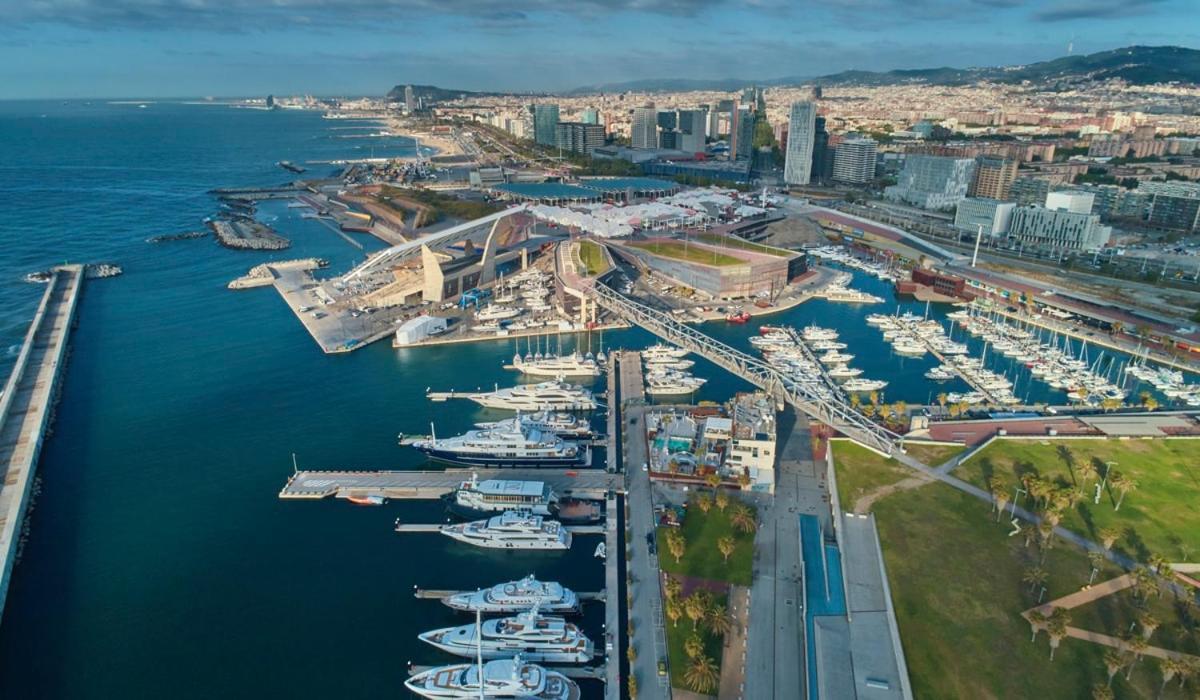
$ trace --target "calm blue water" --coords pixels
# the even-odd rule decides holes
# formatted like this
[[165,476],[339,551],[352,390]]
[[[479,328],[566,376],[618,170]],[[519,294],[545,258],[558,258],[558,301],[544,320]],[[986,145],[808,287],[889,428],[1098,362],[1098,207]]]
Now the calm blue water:
[[[364,254],[327,229],[276,202],[259,210],[295,243],[277,254],[224,250],[208,239],[147,245],[147,236],[197,229],[214,208],[209,188],[288,181],[274,163],[411,152],[407,139],[344,139],[346,122],[323,120],[317,114],[242,110],[213,106],[0,102],[0,211],[4,212],[0,289],[0,372],[7,373],[42,290],[19,280],[24,273],[66,260],[118,262],[126,275],[86,286],[53,437],[46,443],[30,540],[14,576],[0,631],[0,698],[328,698],[370,698],[401,693],[406,664],[447,661],[415,640],[417,632],[459,620],[440,605],[411,598],[412,587],[476,587],[534,572],[582,590],[599,590],[604,578],[587,539],[568,554],[487,554],[427,535],[398,536],[390,530],[396,516],[412,522],[440,520],[437,505],[408,502],[367,510],[332,502],[282,502],[275,496],[291,470],[291,453],[310,468],[417,468],[424,462],[396,443],[397,432],[460,431],[493,415],[468,403],[431,404],[422,397],[426,388],[469,388],[513,381],[500,366],[515,350],[511,342],[396,351],[382,343],[345,356],[325,357],[271,289],[228,292],[224,284],[264,260],[320,255],[344,271]],[[860,316],[895,304],[863,307],[812,302],[766,322],[838,326],[867,376],[889,379],[888,400],[926,401],[932,388],[919,376],[933,361],[897,358]],[[696,371],[711,378],[697,398],[720,401],[749,386],[700,360]],[[741,348],[757,327],[716,323],[705,328]],[[652,340],[637,330],[604,334],[605,347],[638,347]],[[860,275],[858,286],[891,299],[887,286]],[[600,610],[592,610],[585,627],[599,638]],[[364,236],[367,251],[381,245]]]

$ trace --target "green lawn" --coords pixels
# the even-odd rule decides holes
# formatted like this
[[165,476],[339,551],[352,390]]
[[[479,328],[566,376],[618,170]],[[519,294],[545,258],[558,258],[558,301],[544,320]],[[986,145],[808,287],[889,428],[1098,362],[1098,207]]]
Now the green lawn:
[[699,246],[686,246],[682,241],[665,241],[637,242],[628,245],[646,250],[659,256],[716,266],[729,266],[742,264],[746,263],[742,259]]
[[[674,528],[660,527],[658,532],[659,566],[666,572],[742,585],[750,585],[753,554],[753,533],[742,533],[734,530],[729,521],[729,513],[739,501],[731,497],[729,506],[723,514],[714,505],[706,515],[693,503],[689,505],[682,529],[686,544],[684,557],[677,564],[667,545],[667,532]],[[726,562],[717,547],[717,540],[726,535],[733,535],[738,546]]]
[[788,257],[796,253],[783,249],[748,241],[734,236],[724,236],[713,233],[701,233],[693,237],[703,242],[719,246],[744,250],[780,257]]
[[585,269],[584,276],[593,276],[602,274],[610,268],[602,246],[592,241],[585,240],[580,242],[579,247],[579,255]]
[[[1031,643],[1029,625],[1018,613],[1035,605],[1036,597],[1021,580],[1024,571],[1037,564],[1037,544],[1027,551],[1021,537],[1008,538],[1008,523],[995,523],[986,503],[937,482],[917,489],[891,495],[876,504],[875,509],[899,625],[915,697],[930,698],[1092,698],[1090,688],[1108,679],[1102,659],[1105,647],[1073,639],[1065,639],[1051,662],[1047,634],[1042,633]],[[1047,600],[1072,592],[1084,584],[1091,569],[1082,551],[1060,542],[1047,552]],[[1118,698],[1155,698],[1160,680],[1155,663],[1143,660],[1134,670],[1132,685],[1121,679],[1114,682]],[[1195,687],[1181,691],[1173,683],[1163,698],[1194,697]],[[1105,569],[1102,577],[1116,575],[1116,569]],[[1096,629],[1114,634],[1120,630]]]
[[879,487],[895,483],[915,473],[896,461],[882,456],[848,440],[836,440],[831,442],[836,473],[838,493],[843,509],[850,511],[860,496]]
[[[1200,443],[1189,440],[1089,440],[1057,441],[997,440],[956,470],[957,476],[986,489],[997,482],[1011,489],[1019,482],[1021,474],[1032,473],[1065,486],[1075,484],[1084,488],[1089,497],[1064,515],[1062,525],[1094,539],[1100,530],[1111,527],[1121,533],[1115,547],[1142,561],[1157,553],[1173,561],[1194,560],[1200,555],[1200,509],[1195,508],[1200,499]],[[1073,464],[1115,462],[1114,470],[1134,479],[1138,488],[1128,493],[1119,511],[1113,508],[1120,494],[1112,488],[1102,495],[1100,504],[1093,505],[1095,482],[1080,485],[1077,469],[1069,469],[1065,460],[1068,453]]]
[[1184,613],[1184,608],[1169,593],[1157,598],[1153,596],[1144,601],[1134,597],[1130,589],[1076,608],[1072,612],[1072,625],[1084,629],[1102,632],[1114,630],[1128,631],[1132,622],[1136,623],[1144,610],[1162,624],[1153,633],[1149,641],[1153,645],[1193,655],[1200,655],[1200,627],[1190,621]]
[[905,448],[907,453],[929,466],[936,467],[965,450],[965,445],[942,445],[922,444],[914,442],[905,442]]
[[[687,688],[684,678],[691,662],[684,649],[685,642],[693,633],[693,623],[685,616],[679,620],[678,625],[674,625],[668,620],[664,621],[668,648],[669,672],[672,687]],[[701,624],[699,633],[705,644],[705,653],[716,662],[719,669],[722,662],[722,638],[708,633]],[[723,594],[713,594],[714,604],[727,605],[727,596]]]

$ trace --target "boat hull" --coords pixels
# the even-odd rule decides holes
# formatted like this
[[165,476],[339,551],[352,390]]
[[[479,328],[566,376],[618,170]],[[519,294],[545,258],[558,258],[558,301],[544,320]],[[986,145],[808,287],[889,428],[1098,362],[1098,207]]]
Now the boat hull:
[[432,460],[448,464],[472,467],[493,468],[565,468],[578,467],[584,464],[584,455],[580,454],[573,457],[538,458],[504,457],[495,455],[473,454],[463,454],[428,448],[417,448]]

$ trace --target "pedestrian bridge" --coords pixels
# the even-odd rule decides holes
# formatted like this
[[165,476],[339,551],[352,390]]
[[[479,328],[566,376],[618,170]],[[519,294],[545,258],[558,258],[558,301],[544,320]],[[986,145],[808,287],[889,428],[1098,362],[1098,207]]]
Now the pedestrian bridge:
[[831,401],[819,395],[815,390],[817,382],[809,383],[798,381],[761,360],[718,341],[662,312],[626,297],[602,283],[593,287],[593,295],[597,303],[627,321],[648,330],[664,340],[701,356],[764,390],[782,402],[789,403],[815,420],[831,426],[847,437],[877,452],[890,456],[900,448],[902,437],[867,419],[842,399]]

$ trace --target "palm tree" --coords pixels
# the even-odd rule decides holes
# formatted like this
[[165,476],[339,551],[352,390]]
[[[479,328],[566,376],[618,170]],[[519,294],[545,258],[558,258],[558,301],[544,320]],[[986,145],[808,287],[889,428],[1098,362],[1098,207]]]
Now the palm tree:
[[697,634],[693,634],[685,641],[684,648],[686,654],[689,658],[693,659],[701,655],[705,650],[705,646],[703,640]]
[[948,400],[948,394],[944,392],[938,394],[936,398],[938,403],[944,411]]
[[1123,667],[1125,663],[1125,659],[1121,653],[1114,649],[1110,649],[1105,652],[1103,659],[1108,675],[1108,680],[1107,687],[1111,687],[1112,681],[1114,677]]
[[736,549],[736,543],[733,537],[729,536],[723,536],[717,540],[717,547],[726,562],[727,562],[729,557]]
[[708,693],[716,688],[719,678],[719,672],[716,663],[709,657],[702,655],[693,660],[685,674],[684,681],[694,691],[702,693]]
[[695,502],[696,504],[703,513],[707,514],[713,505],[713,500],[708,494],[702,494],[696,497]]
[[1067,625],[1069,621],[1069,614],[1066,609],[1055,607],[1051,615],[1049,616],[1047,628],[1050,639],[1050,660],[1053,660],[1055,652],[1062,640],[1067,634]]
[[1149,613],[1143,613],[1140,617],[1139,622],[1142,628],[1144,638],[1148,641],[1160,624],[1159,620]]
[[677,627],[678,621],[683,617],[683,611],[680,604],[677,600],[667,599],[665,606],[665,611],[666,615],[671,622],[673,628]]
[[1029,589],[1031,593],[1038,587],[1043,585],[1047,578],[1047,573],[1041,567],[1035,567],[1025,571],[1022,578],[1023,582],[1029,584]]
[[1093,700],[1114,700],[1114,694],[1110,687],[1096,684],[1092,690],[1092,696]]
[[729,504],[729,495],[724,491],[718,491],[714,497],[714,502],[719,511],[724,512]]
[[1087,555],[1091,569],[1088,581],[1088,585],[1091,585],[1106,560],[1103,554],[1097,551],[1089,551]]
[[735,529],[745,533],[749,533],[755,530],[757,525],[753,511],[747,505],[739,504],[733,508],[730,518],[730,522]]
[[1113,511],[1118,511],[1127,493],[1137,489],[1137,482],[1131,478],[1127,477],[1118,472],[1111,481],[1112,487],[1121,493]]
[[996,521],[998,522],[1009,500],[1009,495],[1007,489],[1001,485],[997,484],[992,487],[991,495],[994,501],[994,505],[996,513]]
[[678,597],[682,590],[682,584],[680,580],[670,576],[666,576],[664,587],[666,598],[670,601],[677,601]]
[[1046,628],[1048,618],[1039,610],[1036,609],[1029,612],[1027,616],[1031,626],[1031,642],[1035,641],[1038,632]]
[[714,471],[705,476],[705,482],[709,487],[715,491],[720,486],[721,480],[720,475]]
[[749,473],[744,468],[738,475],[737,477],[740,488],[744,490],[749,487],[751,483],[751,479]]
[[1144,637],[1134,636],[1125,640],[1128,648],[1133,654],[1133,658],[1130,662],[1126,677],[1127,682],[1129,680],[1137,662],[1148,647],[1148,642]]
[[1095,465],[1092,461],[1085,461],[1080,463],[1077,467],[1082,483],[1086,485],[1097,476],[1097,471]]
[[1111,551],[1116,541],[1119,537],[1119,532],[1112,528],[1105,528],[1100,530],[1099,535],[1104,548]]
[[1166,685],[1176,676],[1181,666],[1180,662],[1173,658],[1168,658],[1164,659],[1160,659],[1158,664],[1160,672],[1162,676],[1162,681],[1159,693],[1160,697],[1165,690]]
[[853,409],[858,410],[861,406],[861,398],[859,394],[853,393],[849,397],[849,401]]
[[684,600],[684,611],[687,616],[693,623],[693,630],[698,629],[698,624],[705,619],[708,613],[709,600],[702,590],[694,592]]
[[724,605],[718,603],[712,605],[709,609],[706,623],[710,631],[717,636],[725,636],[732,628],[733,623]]
[[1161,554],[1155,553],[1149,557],[1148,562],[1152,570],[1157,574],[1163,574],[1165,570],[1169,568],[1170,563],[1168,559]]
[[628,693],[631,700],[636,700],[638,693],[637,678],[631,673],[628,677],[627,685],[628,687]]
[[677,529],[668,530],[666,541],[669,550],[678,565],[686,550],[686,540],[682,533]]

